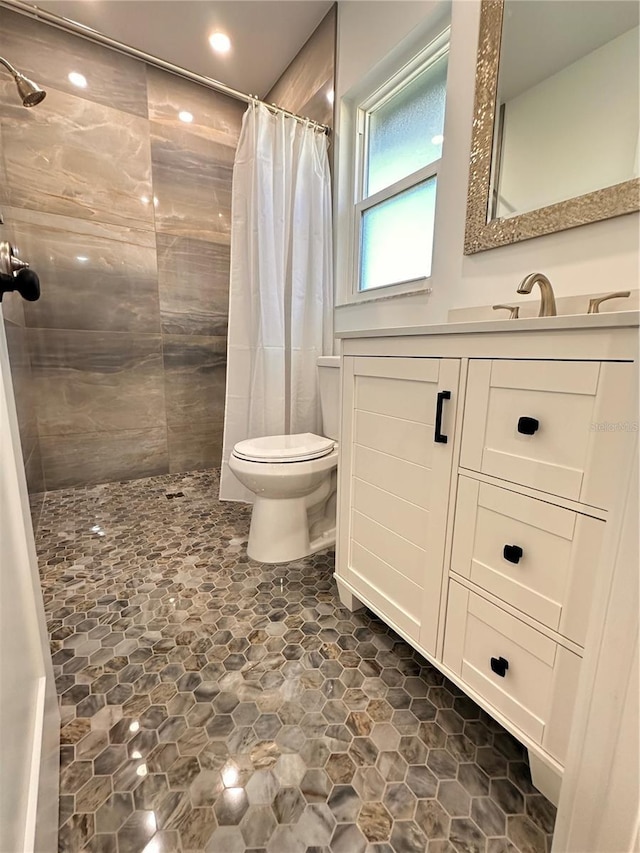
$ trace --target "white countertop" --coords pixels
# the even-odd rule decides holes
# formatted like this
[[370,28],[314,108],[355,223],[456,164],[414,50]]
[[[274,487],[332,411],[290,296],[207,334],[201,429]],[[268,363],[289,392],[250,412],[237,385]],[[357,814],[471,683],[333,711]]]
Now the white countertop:
[[583,314],[563,315],[551,317],[488,320],[445,323],[404,327],[394,327],[337,332],[335,337],[343,339],[360,338],[439,335],[528,331],[544,331],[598,328],[621,328],[638,327],[640,323],[640,310],[596,314]]

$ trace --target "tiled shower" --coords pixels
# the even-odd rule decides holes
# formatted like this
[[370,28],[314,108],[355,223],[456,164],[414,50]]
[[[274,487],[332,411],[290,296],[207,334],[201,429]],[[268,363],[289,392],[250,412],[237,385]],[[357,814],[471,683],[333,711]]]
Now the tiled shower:
[[[5,297],[4,307],[30,492],[215,467],[220,463],[224,405],[230,245],[232,167],[245,104],[208,88],[0,7],[3,52],[20,59],[23,73],[41,81],[49,93],[45,106],[27,111],[17,101],[10,77],[0,83],[0,197],[5,223],[1,231],[41,275],[42,297],[37,303],[21,303],[15,293]],[[327,123],[332,117],[326,94],[333,86],[335,13],[331,12],[266,98]],[[67,79],[71,67],[86,78],[87,88],[78,88]],[[194,116],[188,125],[177,117],[181,110]]]

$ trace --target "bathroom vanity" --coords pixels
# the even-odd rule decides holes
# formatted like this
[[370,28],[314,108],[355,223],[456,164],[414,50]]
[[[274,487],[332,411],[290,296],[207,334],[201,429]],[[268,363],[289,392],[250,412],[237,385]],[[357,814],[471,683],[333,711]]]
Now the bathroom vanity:
[[638,435],[638,311],[618,313],[459,323],[348,334],[342,341],[342,412],[336,577],[342,602],[352,610],[364,603],[528,747],[535,785],[553,801],[558,800],[582,660],[587,644],[600,642],[589,621],[595,589],[606,590],[616,546],[605,533],[621,508]]

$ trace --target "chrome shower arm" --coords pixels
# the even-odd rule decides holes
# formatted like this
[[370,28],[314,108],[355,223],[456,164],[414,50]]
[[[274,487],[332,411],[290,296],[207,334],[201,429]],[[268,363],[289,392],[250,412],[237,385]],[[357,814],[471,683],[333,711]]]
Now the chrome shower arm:
[[19,73],[15,67],[9,62],[7,60],[0,56],[0,64],[4,65],[10,72],[14,77]]

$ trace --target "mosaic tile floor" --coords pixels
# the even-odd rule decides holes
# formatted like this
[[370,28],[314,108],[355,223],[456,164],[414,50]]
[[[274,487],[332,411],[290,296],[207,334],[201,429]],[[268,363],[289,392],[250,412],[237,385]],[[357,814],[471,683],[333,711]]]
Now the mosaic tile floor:
[[60,829],[59,850],[68,853],[191,853],[511,853],[548,853],[556,810],[531,786],[525,751],[518,743],[370,612],[350,613],[340,606],[332,576],[333,553],[325,553],[283,566],[267,566],[248,560],[244,547],[250,514],[245,506],[217,502],[217,472],[211,471],[54,492],[35,502],[39,515],[37,541],[62,719]]

